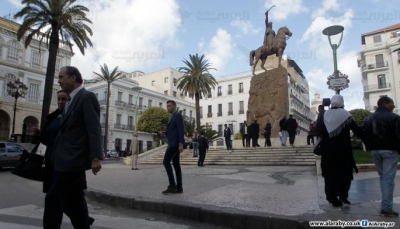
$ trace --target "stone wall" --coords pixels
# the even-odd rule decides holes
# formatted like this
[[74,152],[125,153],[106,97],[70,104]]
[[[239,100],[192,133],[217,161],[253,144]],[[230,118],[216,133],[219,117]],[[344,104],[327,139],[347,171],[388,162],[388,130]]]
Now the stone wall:
[[279,68],[275,68],[258,74],[252,77],[250,86],[247,116],[247,124],[249,124],[256,120],[260,126],[260,136],[263,135],[265,125],[270,122],[272,126],[272,133],[271,138],[279,138],[279,122],[283,116],[288,115],[288,77],[286,68],[281,67]]

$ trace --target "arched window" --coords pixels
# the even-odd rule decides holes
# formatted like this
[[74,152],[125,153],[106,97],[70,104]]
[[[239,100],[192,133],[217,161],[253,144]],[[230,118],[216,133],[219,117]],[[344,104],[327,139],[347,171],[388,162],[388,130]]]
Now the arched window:
[[3,97],[7,99],[15,99],[12,96],[8,94],[7,86],[8,82],[13,81],[17,80],[16,79],[16,76],[10,73],[8,74],[6,74],[5,77],[6,78],[4,86],[4,90],[3,90],[4,92]]
[[10,60],[18,61],[18,47],[19,47],[16,41],[12,41],[9,46],[8,49],[7,58]]

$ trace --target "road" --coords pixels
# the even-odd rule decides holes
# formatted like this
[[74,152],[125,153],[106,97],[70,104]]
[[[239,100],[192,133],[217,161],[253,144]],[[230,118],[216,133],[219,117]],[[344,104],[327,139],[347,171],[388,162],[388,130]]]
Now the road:
[[[10,173],[11,169],[2,169],[0,172],[0,198],[0,228],[5,229],[37,229],[42,228],[42,221],[44,201],[45,196],[41,191],[41,183],[24,179],[16,176]],[[92,229],[130,229],[139,228],[144,229],[163,228],[167,229],[171,228],[182,229],[209,229],[213,228],[226,229],[228,228],[188,220],[175,218],[168,215],[157,213],[133,210],[117,209],[102,205],[98,203],[88,201],[89,214],[96,219]],[[73,228],[68,217],[64,216],[64,221],[61,229],[69,229]],[[106,162],[107,164],[114,162]]]

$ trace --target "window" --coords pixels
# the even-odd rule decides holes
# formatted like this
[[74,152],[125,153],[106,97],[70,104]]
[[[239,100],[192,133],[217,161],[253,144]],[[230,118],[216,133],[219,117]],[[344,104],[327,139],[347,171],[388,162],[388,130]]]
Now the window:
[[192,111],[190,111],[190,115],[189,116],[191,120],[192,118]]
[[185,116],[186,116],[186,109],[183,109],[183,111],[182,115]]
[[133,116],[128,116],[128,123],[127,121],[128,125],[129,126],[133,126]]
[[164,79],[164,83],[168,83],[168,77],[165,77]]
[[148,108],[151,107],[152,107],[152,100],[149,99],[148,102]]
[[231,102],[229,103],[228,104],[228,115],[233,115],[233,103]]
[[58,72],[59,72],[60,68],[61,59],[57,58],[56,60],[55,71]]
[[164,93],[166,95],[168,95],[168,90],[165,90]]
[[152,80],[151,85],[152,86],[156,85],[155,84],[155,80]]
[[217,95],[220,96],[222,95],[222,86],[218,86],[218,90]]
[[228,128],[229,127],[231,131],[231,135],[235,134],[234,133],[233,124],[228,124]]
[[174,86],[176,86],[177,80],[178,79],[174,78],[173,79]]
[[207,117],[212,117],[212,105],[208,105],[208,110]]
[[37,102],[39,97],[39,84],[31,83],[29,85],[29,91],[28,100],[32,102]]
[[198,108],[200,109],[200,118],[203,118],[203,114],[202,107]]
[[13,41],[14,42],[11,42],[9,47],[8,49],[7,58],[10,60],[18,61],[18,46],[17,42]]
[[177,92],[175,91],[173,91],[173,97],[176,97],[177,96]]
[[239,114],[244,114],[244,101],[239,101]]
[[7,146],[7,151],[8,153],[17,152],[19,151],[19,147],[16,145],[11,143],[7,143],[6,148]]
[[378,78],[378,87],[379,89],[383,88],[387,88],[388,86],[386,82],[385,75],[386,74],[381,74],[377,76]]
[[161,101],[159,104],[159,107],[163,107],[163,103]]
[[228,95],[231,95],[232,93],[232,85],[230,85],[232,84],[228,85]]
[[143,98],[141,97],[139,97],[139,104],[140,110],[143,105]]
[[116,123],[117,124],[121,124],[122,114],[117,114]]
[[373,39],[374,43],[378,43],[382,42],[381,37],[381,35],[376,35],[372,37],[374,38]]
[[241,83],[243,82],[239,83],[239,93],[243,93],[244,89],[243,88],[243,83]]
[[212,93],[208,93],[208,98],[212,98]]
[[151,150],[152,148],[152,141],[147,141],[147,150]]
[[8,82],[13,81],[17,80],[16,79],[16,75],[15,77],[13,74],[8,74],[5,76],[6,80],[4,84],[5,87],[3,91],[4,91],[4,97],[8,99],[15,99],[12,96],[8,94],[7,86]]
[[129,104],[133,104],[133,95],[131,94],[129,94],[128,99]]
[[217,116],[222,116],[222,104],[218,104],[218,111]]
[[57,103],[57,93],[59,89],[54,89],[53,87],[52,98],[52,104],[56,105]]
[[32,67],[40,68],[41,66],[41,56],[39,52],[37,51],[33,51],[32,54]]
[[122,101],[122,95],[123,93],[118,91],[117,99],[118,101]]
[[218,126],[218,135],[221,136],[223,135],[223,125],[221,124],[219,125]]
[[377,54],[379,55],[375,55],[376,66],[377,68],[384,67],[385,64],[384,63],[383,54]]

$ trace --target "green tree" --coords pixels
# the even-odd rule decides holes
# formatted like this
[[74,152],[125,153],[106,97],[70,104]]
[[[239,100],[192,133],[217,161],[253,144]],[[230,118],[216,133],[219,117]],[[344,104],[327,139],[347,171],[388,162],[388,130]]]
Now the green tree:
[[171,116],[168,112],[168,111],[163,108],[159,107],[151,107],[147,109],[146,109],[141,116],[138,121],[137,128],[138,131],[142,131],[152,133],[157,133],[166,131],[168,122]]
[[[29,46],[33,38],[38,36],[41,43],[45,38],[49,51],[49,56],[47,64],[45,83],[42,108],[41,125],[43,127],[46,117],[49,113],[53,89],[56,62],[56,58],[58,51],[60,39],[68,45],[72,52],[72,41],[76,44],[83,55],[87,45],[93,46],[88,34],[92,35],[92,31],[86,23],[92,23],[86,16],[89,9],[81,5],[73,5],[77,0],[23,0],[22,2],[25,6],[20,11],[15,14],[14,18],[18,18],[23,17],[23,21],[17,32],[17,38],[19,42],[23,37],[25,40],[25,49]],[[24,37],[25,33],[28,36]]]
[[207,128],[207,127],[203,125],[202,127],[201,125],[201,133],[204,132],[209,144],[213,144],[212,143],[220,138],[221,138],[216,130],[212,130],[211,128]]
[[191,135],[194,131],[196,123],[195,125],[195,121],[188,121],[184,120],[184,127],[185,133],[187,133]]
[[362,126],[364,121],[367,116],[371,114],[371,112],[367,110],[363,109],[355,109],[350,111],[349,111],[352,116],[357,124],[357,125],[361,127]]
[[178,70],[184,75],[177,80],[177,88],[181,90],[184,94],[188,93],[190,95],[195,97],[196,115],[196,125],[198,130],[201,129],[200,122],[200,108],[199,104],[200,96],[206,97],[209,93],[210,94],[215,87],[218,84],[214,77],[208,72],[211,70],[216,70],[215,68],[211,68],[211,64],[204,58],[204,55],[199,56],[198,54],[194,55],[189,55],[189,60],[184,59],[183,62],[186,66],[184,67],[179,67]]
[[115,81],[123,77],[122,73],[118,70],[118,66],[113,69],[110,74],[108,67],[104,62],[104,66],[100,65],[101,69],[101,74],[95,72],[93,73],[97,75],[98,76],[103,80],[107,82],[107,96],[106,101],[105,130],[105,134],[103,144],[103,148],[105,155],[106,155],[108,139],[108,133],[109,107],[110,89],[111,84]]

